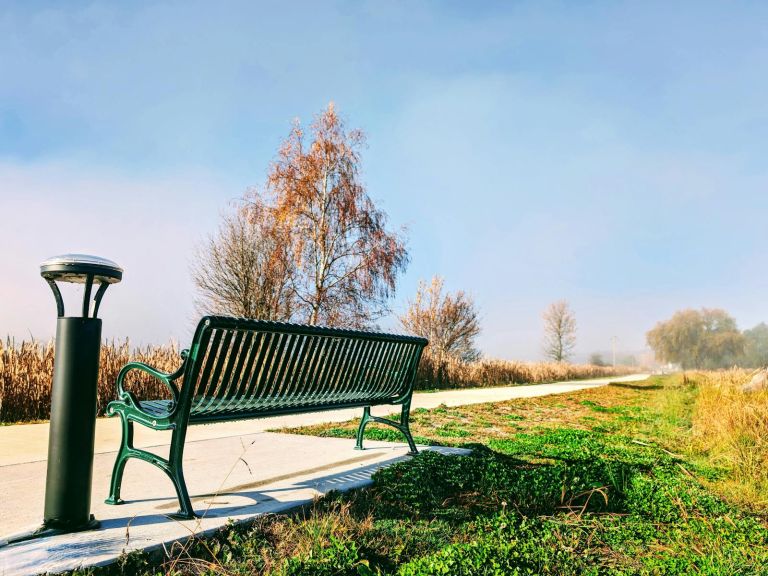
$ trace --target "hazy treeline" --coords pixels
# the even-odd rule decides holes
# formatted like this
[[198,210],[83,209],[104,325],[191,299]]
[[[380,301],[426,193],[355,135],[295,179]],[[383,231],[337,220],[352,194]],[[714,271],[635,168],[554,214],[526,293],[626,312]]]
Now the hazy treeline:
[[722,309],[713,309],[703,308],[699,310],[687,309],[676,312],[670,319],[659,323],[647,333],[647,340],[658,360],[679,365],[682,369],[716,369],[737,366],[745,368],[756,368],[768,366],[768,325],[761,323],[750,329],[742,331],[738,329],[735,319]]

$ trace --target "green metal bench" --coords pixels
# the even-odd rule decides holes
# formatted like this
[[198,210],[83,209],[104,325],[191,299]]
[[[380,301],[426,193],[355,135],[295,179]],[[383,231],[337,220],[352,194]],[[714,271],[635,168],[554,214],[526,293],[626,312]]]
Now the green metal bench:
[[[336,329],[225,317],[207,316],[198,323],[191,347],[181,353],[183,363],[175,373],[166,374],[142,363],[130,363],[123,367],[117,378],[118,399],[107,406],[107,416],[120,415],[122,424],[122,440],[113,471],[108,504],[119,504],[122,479],[126,463],[132,457],[156,465],[172,479],[180,505],[177,518],[195,517],[183,475],[183,453],[187,426],[191,425],[362,406],[363,414],[357,433],[356,448],[361,450],[365,426],[372,421],[388,424],[404,434],[412,454],[417,452],[409,427],[409,412],[416,371],[427,340],[416,337]],[[173,430],[168,460],[133,446],[133,422],[158,430]],[[140,400],[124,387],[125,377],[133,370],[143,371],[162,381],[169,390],[171,399]],[[400,422],[370,415],[370,408],[375,405],[400,405]]]

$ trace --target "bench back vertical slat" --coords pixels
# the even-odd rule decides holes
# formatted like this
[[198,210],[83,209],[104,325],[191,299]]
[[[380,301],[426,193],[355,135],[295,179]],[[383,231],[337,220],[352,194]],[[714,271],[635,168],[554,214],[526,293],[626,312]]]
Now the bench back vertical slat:
[[204,411],[210,408],[216,397],[220,383],[220,378],[226,362],[230,354],[230,349],[232,338],[232,332],[227,330],[221,330],[220,345],[212,357],[213,370],[210,376],[203,392],[196,401],[193,411],[199,410]]
[[200,382],[199,393],[195,396],[194,403],[192,410],[206,410],[213,401],[216,396],[216,390],[229,350],[229,346],[232,339],[231,333],[226,330],[217,330],[212,340],[218,344],[214,349],[213,345],[208,351],[208,358],[206,364],[208,377]]
[[346,400],[347,389],[348,385],[347,376],[358,360],[359,353],[364,341],[349,341],[349,345],[345,357],[344,362],[337,372],[334,379],[334,387],[323,400],[327,401],[329,396],[343,400]]
[[333,373],[341,355],[342,343],[339,339],[331,339],[321,359],[320,365],[320,369],[311,389],[309,396],[310,401],[316,399],[319,393],[324,387],[326,382],[329,378],[329,374]]
[[265,366],[265,358],[268,353],[270,348],[273,344],[273,340],[279,336],[272,333],[258,333],[258,351],[255,352],[256,359],[249,374],[248,386],[242,397],[239,405],[243,407],[247,406],[251,401],[258,387],[260,378]]
[[182,413],[189,413],[187,406],[191,404],[194,394],[198,389],[199,383],[203,376],[204,366],[211,343],[212,330],[209,327],[211,323],[203,319],[198,326],[190,351],[190,360],[189,365],[184,375],[182,388],[179,402],[182,408]]
[[386,347],[386,342],[376,341],[368,341],[365,353],[356,369],[353,373],[350,379],[351,391],[352,398],[358,399],[362,391],[369,391],[372,387],[368,374],[369,368],[377,356],[380,351]]
[[292,405],[291,401],[295,393],[296,379],[297,373],[300,369],[303,358],[306,352],[306,335],[294,335],[294,341],[287,364],[279,379],[279,387],[276,392],[274,399],[271,399],[270,404],[279,403],[288,407]]
[[280,385],[280,375],[285,369],[286,363],[289,362],[291,350],[294,344],[293,335],[289,334],[282,334],[281,342],[272,360],[272,365],[268,377],[260,391],[260,396],[258,399],[259,406],[269,404],[270,399],[274,397]]
[[232,376],[236,366],[240,361],[241,356],[244,356],[242,348],[245,333],[242,331],[236,331],[234,335],[228,354],[226,365],[219,384],[216,395],[216,410],[221,410],[228,402],[234,396],[238,381]]
[[385,366],[387,366],[389,359],[400,345],[398,342],[381,342],[379,345],[373,359],[368,365],[364,374],[366,385],[366,390],[371,396],[375,396],[381,389],[381,383],[383,382],[385,374]]
[[305,385],[305,390],[302,395],[302,402],[309,403],[317,386],[329,357],[330,350],[334,343],[328,337],[318,336],[318,340],[314,357],[310,366]]
[[368,365],[364,374],[366,385],[366,391],[372,394],[380,387],[380,383],[384,376],[384,367],[387,361],[399,344],[396,342],[380,342],[371,361]]
[[222,343],[217,354],[215,366],[210,382],[207,388],[206,398],[200,400],[200,409],[210,412],[214,412],[220,409],[224,397],[230,382],[228,375],[231,371],[237,359],[237,351],[241,338],[239,335],[230,331],[224,331],[224,335],[222,339]]
[[259,375],[257,386],[251,400],[257,402],[265,397],[270,387],[270,384],[275,378],[287,339],[285,334],[276,334],[268,351],[263,369]]
[[384,375],[380,383],[380,386],[376,389],[375,394],[377,398],[383,398],[392,396],[396,390],[401,387],[404,380],[403,374],[401,369],[409,350],[409,346],[405,343],[400,343],[384,369]]
[[226,405],[222,410],[231,410],[237,407],[243,397],[248,381],[249,369],[252,365],[255,353],[255,341],[258,334],[252,331],[247,331],[245,335],[239,356],[237,365],[232,376],[234,384],[232,392]]
[[387,373],[386,371],[393,357],[401,344],[397,342],[392,342],[384,344],[382,352],[375,363],[371,368],[370,380],[372,389],[380,391],[383,389],[383,384]]
[[371,390],[373,383],[371,377],[371,369],[388,346],[388,342],[381,342],[373,341],[368,343],[367,349],[357,368],[351,376],[352,395],[356,398],[361,390]]
[[293,399],[293,405],[299,406],[307,402],[308,395],[308,391],[309,384],[314,373],[321,354],[321,346],[323,342],[323,338],[315,335],[310,335],[306,339],[302,364],[295,378],[295,385]]
[[322,338],[311,334],[308,338],[303,351],[304,355],[301,367],[296,377],[294,405],[300,405],[305,401],[308,390],[308,384],[312,375],[313,368],[317,360],[318,352]]
[[332,389],[335,377],[338,372],[338,369],[343,363],[349,343],[350,342],[338,339],[333,339],[328,357],[328,362],[324,366],[313,390],[310,397],[310,402],[321,402],[324,395],[327,395]]
[[349,401],[349,375],[354,369],[359,360],[365,341],[352,341],[352,345],[346,362],[338,374],[335,397],[345,401]]
[[304,359],[306,353],[307,343],[307,335],[297,334],[295,337],[296,341],[291,354],[291,358],[287,368],[282,377],[281,387],[278,393],[278,400],[283,400],[288,406],[292,405],[292,401],[296,394],[297,377]]
[[407,400],[410,404],[410,400],[416,380],[418,367],[423,353],[424,347],[422,346],[414,345],[414,350],[407,368],[406,378],[409,383],[408,386],[404,386],[397,394],[397,402],[405,401]]
[[401,387],[404,380],[404,375],[402,371],[402,367],[408,354],[410,347],[406,342],[399,342],[387,359],[380,374],[380,378],[377,382],[372,394],[376,398],[385,398],[393,395],[394,391]]
[[397,395],[402,386],[403,382],[407,379],[408,367],[411,361],[414,351],[413,346],[404,342],[402,351],[392,369],[393,371],[393,376],[388,388],[384,391],[388,395]]
[[277,378],[274,391],[270,396],[269,401],[270,405],[281,403],[283,399],[288,398],[291,379],[303,344],[304,336],[299,334],[291,334],[291,346],[286,352],[286,357]]
[[358,362],[352,371],[349,377],[349,385],[351,397],[356,398],[360,396],[360,391],[368,389],[368,381],[366,378],[366,370],[370,363],[372,358],[381,347],[382,343],[375,341],[366,341],[364,349]]
[[214,368],[222,335],[221,331],[214,329],[210,331],[211,337],[208,339],[207,346],[201,351],[203,364],[197,383],[194,396],[197,398],[204,397],[206,392],[211,373]]

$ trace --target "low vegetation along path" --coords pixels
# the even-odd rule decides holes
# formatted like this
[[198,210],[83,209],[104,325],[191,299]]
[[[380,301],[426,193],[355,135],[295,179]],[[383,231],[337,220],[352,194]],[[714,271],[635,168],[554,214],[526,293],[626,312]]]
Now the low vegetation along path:
[[[571,392],[603,386],[611,382],[626,382],[646,380],[647,374],[543,384],[480,388],[414,393],[412,409],[429,409],[444,405],[449,407],[543,396]],[[187,442],[240,435],[273,429],[287,428],[346,421],[360,416],[360,409],[349,409],[262,419],[253,421],[230,422],[189,428]],[[46,460],[49,429],[48,423],[0,426],[0,466]],[[99,418],[97,422],[95,449],[96,453],[114,452],[120,444],[120,424],[118,419]],[[156,446],[170,443],[170,433],[147,430],[139,426],[136,430],[135,445],[139,447]],[[379,415],[385,415],[391,408],[380,407],[372,413]]]
[[[654,376],[639,382],[595,386],[569,393],[453,407],[417,408],[412,411],[411,428],[418,443],[437,447],[377,470],[365,487],[330,492],[299,514],[265,514],[249,522],[226,526],[214,534],[169,548],[163,557],[134,553],[110,567],[75,572],[72,576],[229,576],[249,574],[256,576],[527,576],[768,576],[768,389],[746,394],[740,389],[750,376],[742,371]],[[283,440],[314,436],[313,440],[353,442],[358,420],[289,429]],[[366,432],[367,440],[401,440],[393,429],[371,426]],[[469,452],[440,454],[457,448],[472,448]]]

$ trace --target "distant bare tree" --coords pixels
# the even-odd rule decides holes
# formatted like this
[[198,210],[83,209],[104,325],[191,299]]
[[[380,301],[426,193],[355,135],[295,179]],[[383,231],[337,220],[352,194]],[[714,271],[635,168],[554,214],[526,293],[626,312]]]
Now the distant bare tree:
[[233,212],[225,215],[216,235],[211,237],[198,249],[191,267],[193,281],[198,291],[196,306],[202,314],[217,314],[271,320],[287,320],[291,317],[292,307],[289,287],[290,265],[279,239],[275,237],[268,214],[251,206],[237,205]]
[[436,275],[430,283],[420,282],[415,299],[409,302],[407,310],[399,319],[404,329],[412,334],[430,339],[429,353],[438,360],[451,358],[463,361],[476,360],[480,354],[475,345],[475,341],[480,332],[479,316],[472,298],[462,291],[443,294],[443,279]]
[[574,314],[566,300],[561,300],[551,304],[543,314],[544,326],[544,353],[546,357],[558,362],[565,361],[571,356],[576,342],[576,323]]

